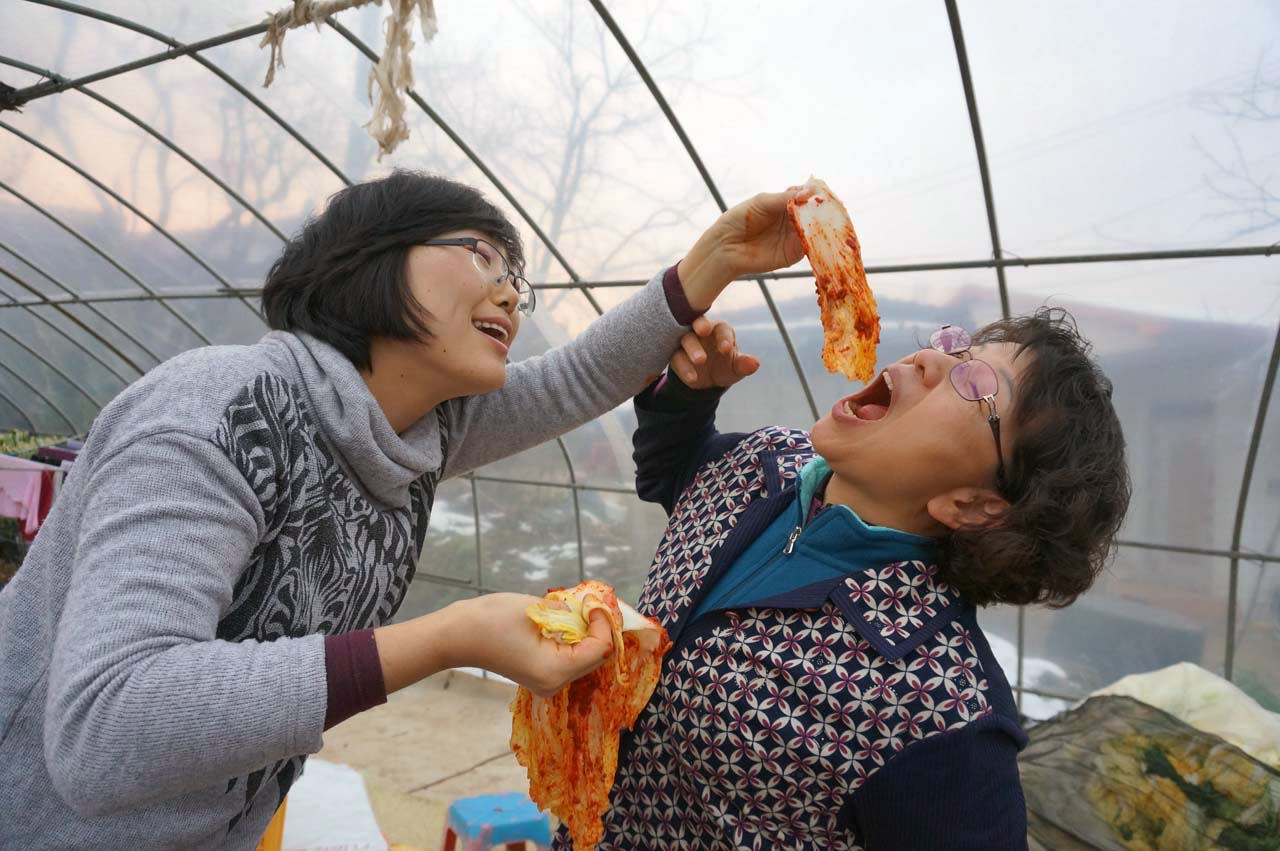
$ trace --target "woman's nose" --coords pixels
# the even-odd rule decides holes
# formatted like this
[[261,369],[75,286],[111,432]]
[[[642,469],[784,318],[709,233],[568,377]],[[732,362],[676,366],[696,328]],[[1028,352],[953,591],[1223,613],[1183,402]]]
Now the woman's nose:
[[492,301],[510,315],[516,311],[520,297],[516,290],[514,280],[509,277],[494,285]]
[[918,351],[908,359],[918,373],[922,382],[928,387],[936,386],[944,380],[956,362],[956,358],[931,348],[926,348]]

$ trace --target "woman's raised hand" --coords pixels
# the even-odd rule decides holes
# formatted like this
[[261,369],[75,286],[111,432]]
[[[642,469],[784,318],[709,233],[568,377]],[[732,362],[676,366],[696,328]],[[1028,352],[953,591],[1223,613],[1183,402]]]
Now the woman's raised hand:
[[694,308],[704,311],[733,279],[744,275],[764,273],[787,267],[798,261],[804,254],[803,247],[790,219],[787,207],[788,201],[806,191],[801,187],[792,187],[783,192],[759,194],[724,212],[700,238],[679,265],[678,271],[688,300]]
[[691,389],[726,388],[759,370],[760,361],[752,355],[740,353],[737,348],[735,331],[728,322],[710,320],[704,316],[695,320],[691,331],[683,336],[679,347],[671,358],[670,369]]

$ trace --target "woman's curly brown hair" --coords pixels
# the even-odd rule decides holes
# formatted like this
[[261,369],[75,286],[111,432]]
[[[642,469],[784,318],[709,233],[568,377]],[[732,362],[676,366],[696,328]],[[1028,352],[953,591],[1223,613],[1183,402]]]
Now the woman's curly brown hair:
[[1017,359],[1028,358],[1021,372],[1012,418],[1017,432],[1003,494],[1011,504],[999,527],[957,529],[943,541],[942,576],[975,605],[1043,603],[1056,608],[1069,605],[1095,581],[1109,559],[1130,499],[1131,489],[1120,422],[1112,404],[1112,385],[1090,356],[1092,346],[1081,337],[1072,316],[1060,308],[1041,308],[1032,315],[1002,320],[986,326],[973,336],[973,345],[1011,341],[1018,346]]

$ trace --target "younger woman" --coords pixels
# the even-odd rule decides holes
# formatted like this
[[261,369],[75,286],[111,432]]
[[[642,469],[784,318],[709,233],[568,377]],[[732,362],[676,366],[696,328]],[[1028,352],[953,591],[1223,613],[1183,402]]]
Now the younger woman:
[[430,615],[389,626],[418,564],[438,482],[558,436],[625,401],[661,370],[688,326],[735,276],[787,266],[802,254],[785,221],[787,193],[760,195],[724,214],[675,266],[560,349],[508,367],[507,352],[536,296],[522,275],[523,251],[512,224],[473,189],[441,178],[400,172],[343,190],[289,242],[267,278],[262,307],[273,331],[255,346],[199,348],[166,362],[129,387],[101,412],[64,490],[16,577],[0,595],[0,848],[253,848],[326,728],[422,677],[451,666],[482,666],[546,694],[601,663],[612,644],[603,623],[576,648],[542,640],[523,612],[531,597],[503,593],[460,602]]

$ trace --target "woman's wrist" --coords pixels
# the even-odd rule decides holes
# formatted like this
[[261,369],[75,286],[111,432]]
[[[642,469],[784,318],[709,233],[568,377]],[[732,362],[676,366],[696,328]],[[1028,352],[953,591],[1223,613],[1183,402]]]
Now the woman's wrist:
[[465,639],[465,630],[458,628],[460,601],[431,614],[376,629],[374,633],[386,691],[389,694],[436,673],[463,664],[459,657],[459,638]]
[[692,308],[700,313],[708,310],[720,294],[736,276],[726,263],[721,252],[717,247],[708,244],[703,240],[699,240],[677,266],[677,270],[687,301]]

